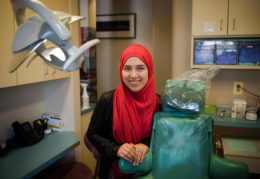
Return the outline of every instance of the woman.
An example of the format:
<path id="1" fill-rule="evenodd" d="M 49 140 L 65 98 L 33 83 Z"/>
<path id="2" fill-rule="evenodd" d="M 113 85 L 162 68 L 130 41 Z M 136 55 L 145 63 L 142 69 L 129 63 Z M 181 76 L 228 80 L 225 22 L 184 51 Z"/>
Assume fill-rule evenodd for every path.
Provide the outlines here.
<path id="1" fill-rule="evenodd" d="M 112 91 L 102 94 L 102 95 L 97 104 L 93 113 L 89 127 L 87 132 L 87 136 L 90 141 L 97 149 L 101 155 L 101 159 L 99 171 L 99 178 L 121 178 L 126 176 L 121 173 L 118 168 L 118 161 L 119 157 L 126 159 L 136 165 L 143 161 L 145 155 L 149 148 L 152 126 L 152 122 L 153 114 L 160 109 L 159 108 L 158 97 L 155 92 L 153 64 L 152 58 L 148 50 L 143 46 L 135 44 L 128 47 L 124 50 L 121 56 L 119 68 L 121 83 L 119 87 Z"/>

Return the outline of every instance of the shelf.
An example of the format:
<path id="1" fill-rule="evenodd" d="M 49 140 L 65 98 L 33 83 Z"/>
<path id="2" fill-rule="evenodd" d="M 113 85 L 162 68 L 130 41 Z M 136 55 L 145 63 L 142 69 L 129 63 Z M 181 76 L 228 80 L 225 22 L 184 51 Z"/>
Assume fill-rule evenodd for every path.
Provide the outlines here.
<path id="1" fill-rule="evenodd" d="M 7 179 L 16 178 L 30 178 L 32 177 L 56 161 L 61 158 L 79 144 L 79 140 L 72 131 L 65 131 L 61 132 L 54 132 L 48 135 L 45 135 L 43 139 L 39 142 L 31 146 L 24 147 L 20 147 L 15 149 L 10 150 L 6 156 L 0 158 L 0 178 L 9 178 Z"/>
<path id="2" fill-rule="evenodd" d="M 232 69 L 241 69 L 260 70 L 259 59 L 260 37 L 254 37 L 248 38 L 250 37 L 230 38 L 219 38 L 215 37 L 209 38 L 199 38 L 192 37 L 191 44 L 192 48 L 191 49 L 191 68 L 209 68 Z"/>
<path id="3" fill-rule="evenodd" d="M 191 67 L 194 68 L 214 68 L 229 69 L 255 69 L 257 70 L 258 69 L 259 71 L 260 67 L 260 66 L 250 66 L 234 65 L 196 65 L 192 64 Z"/>
<path id="4" fill-rule="evenodd" d="M 88 109 L 84 110 L 81 111 L 81 116 L 86 114 L 94 110 L 96 103 L 90 103 L 90 107 Z"/>
<path id="5" fill-rule="evenodd" d="M 260 128 L 260 120 L 247 120 L 243 118 L 242 119 L 227 117 L 220 117 L 216 115 L 212 115 L 214 122 L 214 126 L 218 126 L 235 127 L 239 127 L 256 128 Z"/>

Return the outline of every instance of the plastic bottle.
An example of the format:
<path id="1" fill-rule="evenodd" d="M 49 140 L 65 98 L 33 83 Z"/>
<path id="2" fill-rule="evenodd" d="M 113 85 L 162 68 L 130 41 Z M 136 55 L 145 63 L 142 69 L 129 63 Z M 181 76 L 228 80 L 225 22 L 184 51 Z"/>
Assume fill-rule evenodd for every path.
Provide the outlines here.
<path id="1" fill-rule="evenodd" d="M 89 97 L 87 92 L 87 88 L 88 84 L 86 83 L 81 83 L 81 85 L 83 89 L 83 93 L 81 97 L 82 99 L 82 110 L 85 110 L 89 108 L 90 107 L 89 104 Z"/>
<path id="2" fill-rule="evenodd" d="M 231 112 L 231 116 L 232 118 L 236 118 L 236 110 L 235 106 L 232 106 Z"/>

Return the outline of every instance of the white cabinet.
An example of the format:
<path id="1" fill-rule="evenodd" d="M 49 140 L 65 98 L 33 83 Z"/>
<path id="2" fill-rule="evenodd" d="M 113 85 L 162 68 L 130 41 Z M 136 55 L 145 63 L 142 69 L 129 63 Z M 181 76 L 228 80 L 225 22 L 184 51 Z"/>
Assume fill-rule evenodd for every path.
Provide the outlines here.
<path id="1" fill-rule="evenodd" d="M 228 18 L 227 20 L 228 4 L 228 0 L 193 0 L 192 9 L 192 35 L 226 35 L 227 31 L 227 26 Z"/>
<path id="2" fill-rule="evenodd" d="M 258 0 L 229 0 L 229 15 L 228 34 L 231 35 L 260 35 L 260 19 L 259 21 L 260 15 L 260 1 Z"/>
<path id="3" fill-rule="evenodd" d="M 62 71 L 56 70 L 46 65 L 43 60 L 39 57 L 33 60 L 31 64 L 27 68 L 26 66 L 28 59 L 18 68 L 15 72 L 11 73 L 8 72 L 8 68 L 10 64 L 12 56 L 12 43 L 15 32 L 17 29 L 16 21 L 15 20 L 12 7 L 10 1 L 5 0 L 1 2 L 0 11 L 1 28 L 0 33 L 1 40 L 0 45 L 1 58 L 0 63 L 0 88 L 8 87 L 12 86 L 21 85 L 50 80 L 63 78 L 70 77 L 70 73 L 66 73 Z M 50 9 L 56 10 L 69 13 L 69 0 L 42 0 L 43 3 Z M 28 17 L 36 13 L 26 8 L 26 16 Z"/>
<path id="4" fill-rule="evenodd" d="M 57 70 L 46 64 L 44 64 L 44 79 L 47 80 L 61 79 L 62 78 L 70 77 L 70 72 L 65 72 L 58 70 Z M 57 10 L 58 11 L 66 12 L 69 13 L 69 0 L 51 0 L 53 1 L 47 0 L 42 0 L 43 3 L 48 6 L 48 8 Z"/>
<path id="5" fill-rule="evenodd" d="M 28 58 L 17 70 L 17 77 L 18 85 L 21 85 L 33 83 L 40 82 L 44 81 L 44 63 L 42 59 L 39 58 L 41 57 L 37 57 L 37 58 L 33 60 L 29 66 L 30 67 L 26 67 L 26 65 L 28 61 Z"/>
<path id="6" fill-rule="evenodd" d="M 260 35 L 260 0 L 192 0 L 192 35 L 191 40 L 192 44 L 191 55 L 191 68 L 201 68 L 218 67 L 226 69 L 260 69 L 259 63 L 255 63 L 251 64 L 251 62 L 259 57 L 251 57 L 255 59 L 250 59 L 248 64 L 242 63 L 242 59 L 239 55 L 241 48 L 239 44 L 237 47 L 237 57 L 231 60 L 236 60 L 236 64 L 227 64 L 223 63 L 219 64 L 217 63 L 216 52 L 211 53 L 214 58 L 210 60 L 213 64 L 202 63 L 194 62 L 194 59 L 196 55 L 194 41 L 196 39 L 200 40 L 207 39 L 225 40 L 230 39 L 232 42 L 232 39 L 242 41 L 247 38 L 254 38 L 252 40 L 259 39 Z M 202 60 L 209 54 L 200 54 L 204 51 L 202 50 L 197 57 L 197 59 Z"/>
<path id="7" fill-rule="evenodd" d="M 23 66 L 18 69 L 18 85 L 38 82 L 63 78 L 69 77 L 71 73 L 66 73 L 62 71 L 57 70 L 53 68 L 48 65 L 38 56 L 27 69 L 24 63 Z M 47 0 L 43 0 L 40 2 L 42 2 L 50 9 L 69 13 L 69 0 L 51 0 L 53 1 Z M 27 9 L 26 14 L 27 18 L 35 14 L 33 11 Z"/>
<path id="8" fill-rule="evenodd" d="M 0 36 L 1 41 L 0 44 L 0 55 L 1 53 L 0 62 L 0 88 L 11 86 L 13 86 L 17 84 L 17 80 L 16 76 L 17 76 L 16 72 L 9 74 L 8 69 L 12 56 L 12 41 L 14 34 L 14 27 L 13 29 L 14 20 L 11 6 L 10 1 L 4 0 L 5 1 L 1 1 L 0 12 L 0 21 L 1 25 Z"/>
<path id="9" fill-rule="evenodd" d="M 47 80 L 51 80 L 65 78 L 70 77 L 70 72 L 65 72 L 55 69 L 50 66 L 46 64 L 44 64 L 44 70 L 45 68 L 44 72 L 45 70 L 44 75 L 44 79 Z"/>
<path id="10" fill-rule="evenodd" d="M 246 35 L 260 35 L 260 23 L 259 19 L 260 15 L 260 1 L 258 0 L 198 0 L 193 0 L 192 11 L 192 36 L 210 36 L 239 35 L 237 36 Z"/>

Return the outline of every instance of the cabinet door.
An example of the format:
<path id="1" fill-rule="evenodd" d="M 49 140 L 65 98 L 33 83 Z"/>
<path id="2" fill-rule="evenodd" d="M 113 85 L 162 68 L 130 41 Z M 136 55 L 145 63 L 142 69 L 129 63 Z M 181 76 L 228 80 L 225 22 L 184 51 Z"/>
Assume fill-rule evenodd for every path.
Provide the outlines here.
<path id="1" fill-rule="evenodd" d="M 26 64 L 28 63 L 29 59 L 26 60 L 17 70 L 18 85 L 21 85 L 33 83 L 40 82 L 44 81 L 44 72 L 45 74 L 44 63 L 43 61 L 38 55 L 30 64 L 27 68 Z M 26 16 L 27 18 L 32 16 L 35 15 L 35 12 L 27 8 L 25 12 L 26 12 Z M 16 31 L 18 27 L 16 25 L 15 27 Z"/>
<path id="2" fill-rule="evenodd" d="M 26 67 L 28 60 L 25 61 L 17 70 L 18 85 L 21 85 L 33 83 L 40 82 L 44 81 L 44 63 L 42 59 L 38 56 L 33 60 L 29 66 L 30 67 Z"/>
<path id="3" fill-rule="evenodd" d="M 16 72 L 10 73 L 8 72 L 8 68 L 10 64 L 12 56 L 12 42 L 14 34 L 14 19 L 13 12 L 10 1 L 4 0 L 5 1 L 1 1 L 0 12 L 0 21 L 1 25 L 0 36 L 1 41 L 0 46 L 0 52 L 1 56 L 0 61 L 0 88 L 12 86 L 15 86 L 17 83 Z"/>
<path id="4" fill-rule="evenodd" d="M 69 0 L 51 0 L 53 1 L 46 0 L 42 0 L 43 3 L 49 8 L 53 10 L 60 11 L 64 12 L 69 13 Z M 70 73 L 69 72 L 65 72 L 58 70 L 55 69 L 48 65 L 46 66 L 45 64 L 45 69 L 47 68 L 47 70 L 45 72 L 45 80 L 61 79 L 62 78 L 70 77 Z"/>
<path id="5" fill-rule="evenodd" d="M 228 4 L 228 0 L 193 0 L 192 9 L 192 35 L 226 35 L 227 33 L 227 20 Z"/>
<path id="6" fill-rule="evenodd" d="M 18 85 L 32 83 L 50 80 L 68 77 L 70 76 L 70 73 L 66 73 L 58 70 L 56 70 L 51 67 L 50 67 L 38 56 L 32 63 L 27 69 L 26 65 L 26 61 L 18 70 Z M 69 0 L 53 0 L 51 1 L 45 0 L 40 1 L 45 4 L 49 9 L 54 10 L 65 12 L 69 12 Z M 30 10 L 26 9 L 26 16 L 29 17 L 35 14 L 35 13 Z"/>
<path id="7" fill-rule="evenodd" d="M 58 70 L 57 70 L 53 68 L 51 69 L 52 79 L 58 79 L 70 77 L 70 72 L 65 72 Z"/>
<path id="8" fill-rule="evenodd" d="M 45 80 L 50 80 L 59 79 L 71 77 L 70 76 L 71 73 L 70 72 L 66 72 L 55 69 L 52 67 L 46 64 L 45 65 L 45 76 L 44 74 Z"/>
<path id="9" fill-rule="evenodd" d="M 229 0 L 229 23 L 228 30 L 229 35 L 259 35 L 260 33 L 260 19 L 259 21 L 260 15 L 260 0 Z"/>

